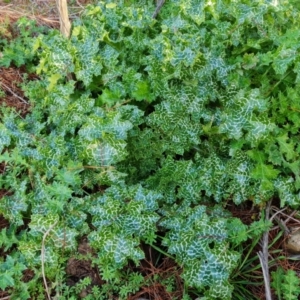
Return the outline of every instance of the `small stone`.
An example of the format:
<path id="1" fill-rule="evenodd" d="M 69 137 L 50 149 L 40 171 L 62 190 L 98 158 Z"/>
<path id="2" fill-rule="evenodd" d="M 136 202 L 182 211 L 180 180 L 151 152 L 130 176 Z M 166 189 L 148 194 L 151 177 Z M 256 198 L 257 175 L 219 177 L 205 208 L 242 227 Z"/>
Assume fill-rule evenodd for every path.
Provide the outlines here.
<path id="1" fill-rule="evenodd" d="M 300 229 L 299 228 L 292 230 L 292 233 L 290 234 L 288 239 L 286 243 L 286 247 L 287 251 L 297 254 L 300 254 Z"/>

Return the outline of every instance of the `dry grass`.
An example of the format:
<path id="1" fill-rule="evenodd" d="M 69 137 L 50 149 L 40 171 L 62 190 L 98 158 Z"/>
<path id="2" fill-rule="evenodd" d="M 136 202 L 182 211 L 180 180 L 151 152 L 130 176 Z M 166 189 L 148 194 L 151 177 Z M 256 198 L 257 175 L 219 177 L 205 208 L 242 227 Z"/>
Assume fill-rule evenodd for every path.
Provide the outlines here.
<path id="1" fill-rule="evenodd" d="M 0 21 L 9 18 L 10 22 L 14 22 L 21 17 L 26 16 L 27 18 L 36 20 L 38 24 L 58 28 L 59 26 L 59 16 L 56 3 L 56 0 L 0 0 Z M 97 2 L 94 0 L 67 0 L 70 20 L 80 15 L 83 11 L 85 6 Z"/>

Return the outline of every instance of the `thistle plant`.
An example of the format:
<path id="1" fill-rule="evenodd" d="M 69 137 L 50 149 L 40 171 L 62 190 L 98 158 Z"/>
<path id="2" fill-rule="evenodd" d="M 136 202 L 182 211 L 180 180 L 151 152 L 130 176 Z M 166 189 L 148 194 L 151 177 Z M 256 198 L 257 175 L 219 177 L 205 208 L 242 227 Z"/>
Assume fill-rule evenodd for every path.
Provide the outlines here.
<path id="1" fill-rule="evenodd" d="M 237 205 L 249 200 L 262 207 L 273 195 L 281 198 L 281 206 L 299 207 L 299 100 L 299 4 L 282 1 L 242 1 L 231 3 L 227 1 L 179 0 L 166 1 L 156 18 L 152 17 L 155 10 L 152 1 L 101 1 L 96 5 L 87 6 L 81 18 L 74 20 L 70 38 L 66 39 L 56 30 L 25 31 L 31 24 L 23 20 L 19 24 L 21 35 L 12 43 L 0 43 L 3 58 L 0 64 L 5 67 L 25 65 L 39 76 L 38 80 L 27 80 L 22 87 L 30 105 L 30 112 L 23 118 L 13 109 L 2 106 L 0 116 L 0 162 L 5 163 L 5 170 L 0 176 L 0 188 L 9 192 L 0 200 L 0 213 L 10 221 L 11 227 L 1 232 L 1 245 L 13 251 L 0 264 L 2 272 L 1 289 L 9 289 L 14 297 L 28 300 L 30 293 L 39 297 L 50 295 L 65 295 L 71 291 L 64 283 L 64 270 L 68 257 L 76 252 L 79 239 L 86 235 L 95 254 L 93 261 L 106 281 L 119 277 L 130 261 L 137 265 L 145 256 L 140 243 L 158 248 L 172 256 L 182 269 L 182 279 L 206 299 L 232 299 L 234 288 L 230 279 L 240 259 L 239 246 L 248 239 L 257 239 L 270 225 L 259 220 L 248 227 L 226 210 L 226 203 L 231 200 Z M 19 294 L 25 284 L 20 275 L 24 269 L 33 270 L 35 275 L 26 286 L 26 293 Z M 124 288 L 109 292 L 126 294 Z M 105 283 L 101 291 L 94 287 L 97 296 L 105 290 Z M 13 238 L 13 245 L 6 237 L 7 231 Z M 106 292 L 104 300 L 114 296 Z"/>

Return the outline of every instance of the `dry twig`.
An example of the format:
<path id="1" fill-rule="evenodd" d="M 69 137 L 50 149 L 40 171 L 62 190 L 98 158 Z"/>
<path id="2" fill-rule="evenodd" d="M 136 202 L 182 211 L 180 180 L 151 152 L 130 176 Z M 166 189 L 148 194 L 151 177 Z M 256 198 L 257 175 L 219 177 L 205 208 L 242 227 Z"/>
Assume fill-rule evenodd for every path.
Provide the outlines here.
<path id="1" fill-rule="evenodd" d="M 272 300 L 270 284 L 270 278 L 268 262 L 268 255 L 269 257 L 268 248 L 268 239 L 269 231 L 267 231 L 263 234 L 262 243 L 262 250 L 264 251 L 259 251 L 257 254 L 259 258 L 263 273 L 264 280 L 265 286 L 266 300 Z M 266 221 L 268 221 L 270 212 L 271 200 L 267 203 L 267 205 L 265 211 L 265 217 Z"/>
<path id="2" fill-rule="evenodd" d="M 286 207 L 280 210 L 276 210 L 278 209 L 273 207 L 271 208 L 274 209 L 276 211 L 275 215 L 274 213 L 270 219 L 271 222 L 278 214 L 282 214 L 283 212 L 284 211 L 288 208 Z"/>
<path id="3" fill-rule="evenodd" d="M 11 88 L 4 83 L 0 81 L 0 85 L 1 85 L 14 96 L 20 100 L 27 105 L 29 105 L 28 102 L 21 97 L 16 94 Z"/>
<path id="4" fill-rule="evenodd" d="M 275 207 L 272 207 L 272 211 L 273 209 L 275 212 L 270 219 L 271 222 L 274 218 L 275 219 L 279 226 L 284 231 L 285 235 L 289 235 L 291 231 L 287 226 L 286 224 L 291 220 L 295 222 L 300 225 L 300 220 L 293 217 L 297 212 L 296 210 L 294 211 L 290 214 L 289 215 L 283 212 L 287 209 L 287 207 L 280 210 Z M 279 214 L 284 217 L 286 217 L 286 219 L 285 221 L 281 220 L 278 216 Z M 275 227 L 273 227 L 272 230 L 276 229 L 279 227 L 277 226 Z"/>
<path id="5" fill-rule="evenodd" d="M 165 2 L 165 0 L 158 0 L 157 3 L 157 5 L 155 11 L 152 16 L 152 18 L 156 18 L 160 11 L 162 7 Z"/>
<path id="6" fill-rule="evenodd" d="M 55 227 L 58 222 L 58 219 L 54 224 L 50 226 L 50 227 L 45 233 L 43 236 L 42 243 L 41 256 L 41 260 L 42 274 L 45 287 L 46 292 L 48 299 L 48 300 L 52 300 L 51 299 L 47 283 L 45 273 L 45 241 L 47 236 L 54 227 Z"/>

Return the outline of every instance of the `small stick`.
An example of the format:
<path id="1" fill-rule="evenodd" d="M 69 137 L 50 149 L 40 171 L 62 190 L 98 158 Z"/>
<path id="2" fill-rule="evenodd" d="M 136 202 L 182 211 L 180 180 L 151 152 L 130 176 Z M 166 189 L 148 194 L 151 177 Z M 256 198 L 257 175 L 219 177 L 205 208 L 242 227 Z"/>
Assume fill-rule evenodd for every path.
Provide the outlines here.
<path id="1" fill-rule="evenodd" d="M 272 300 L 270 285 L 269 271 L 268 267 L 268 263 L 265 259 L 264 254 L 260 251 L 257 253 L 259 258 L 263 273 L 264 280 L 265 284 L 266 300 Z"/>
<path id="2" fill-rule="evenodd" d="M 282 215 L 287 217 L 287 219 L 283 222 L 286 223 L 290 220 L 292 220 L 298 223 L 300 223 L 299 219 L 296 219 L 292 217 L 296 214 L 297 211 L 294 211 L 290 214 L 292 215 L 288 215 L 284 213 L 281 213 Z"/>
<path id="3" fill-rule="evenodd" d="M 271 222 L 278 214 L 283 214 L 281 213 L 287 209 L 287 207 L 280 210 L 277 210 L 275 214 L 274 213 L 270 219 Z"/>
<path id="4" fill-rule="evenodd" d="M 262 250 L 264 251 L 260 251 L 257 253 L 259 258 L 263 273 L 264 281 L 265 284 L 266 300 L 272 300 L 270 284 L 270 277 L 268 263 L 268 255 L 269 257 L 268 248 L 268 239 L 269 231 L 267 231 L 263 234 L 262 241 Z M 265 217 L 266 221 L 269 220 L 269 216 L 271 204 L 271 199 L 267 204 L 265 211 L 266 216 Z"/>
<path id="5" fill-rule="evenodd" d="M 49 292 L 47 283 L 45 273 L 45 265 L 44 267 L 45 259 L 45 241 L 47 236 L 50 232 L 56 225 L 58 223 L 58 219 L 54 224 L 50 226 L 50 227 L 45 233 L 43 236 L 42 243 L 41 256 L 42 270 L 42 274 L 45 287 L 48 300 L 51 300 L 50 294 Z"/>
<path id="6" fill-rule="evenodd" d="M 276 216 L 275 219 L 275 220 L 278 224 L 280 229 L 283 229 L 284 233 L 286 236 L 290 234 L 291 232 L 286 225 L 286 222 L 283 222 L 280 218 Z"/>
<path id="7" fill-rule="evenodd" d="M 77 0 L 76 1 L 77 5 L 83 9 L 84 9 L 84 5 L 83 7 L 80 2 Z"/>
<path id="8" fill-rule="evenodd" d="M 6 90 L 7 90 L 14 96 L 20 100 L 27 105 L 28 105 L 28 102 L 21 97 L 19 96 L 14 92 L 9 88 L 11 87 L 9 87 L 5 84 L 2 82 L 0 82 L 1 86 L 2 84 Z"/>
<path id="9" fill-rule="evenodd" d="M 70 34 L 71 24 L 69 19 L 67 1 L 65 0 L 56 0 L 58 10 L 59 14 L 60 22 L 60 28 L 61 34 L 65 36 L 67 38 L 69 38 Z"/>
<path id="10" fill-rule="evenodd" d="M 157 3 L 156 9 L 152 16 L 152 18 L 156 18 L 160 11 L 162 7 L 165 2 L 165 0 L 158 0 Z"/>

